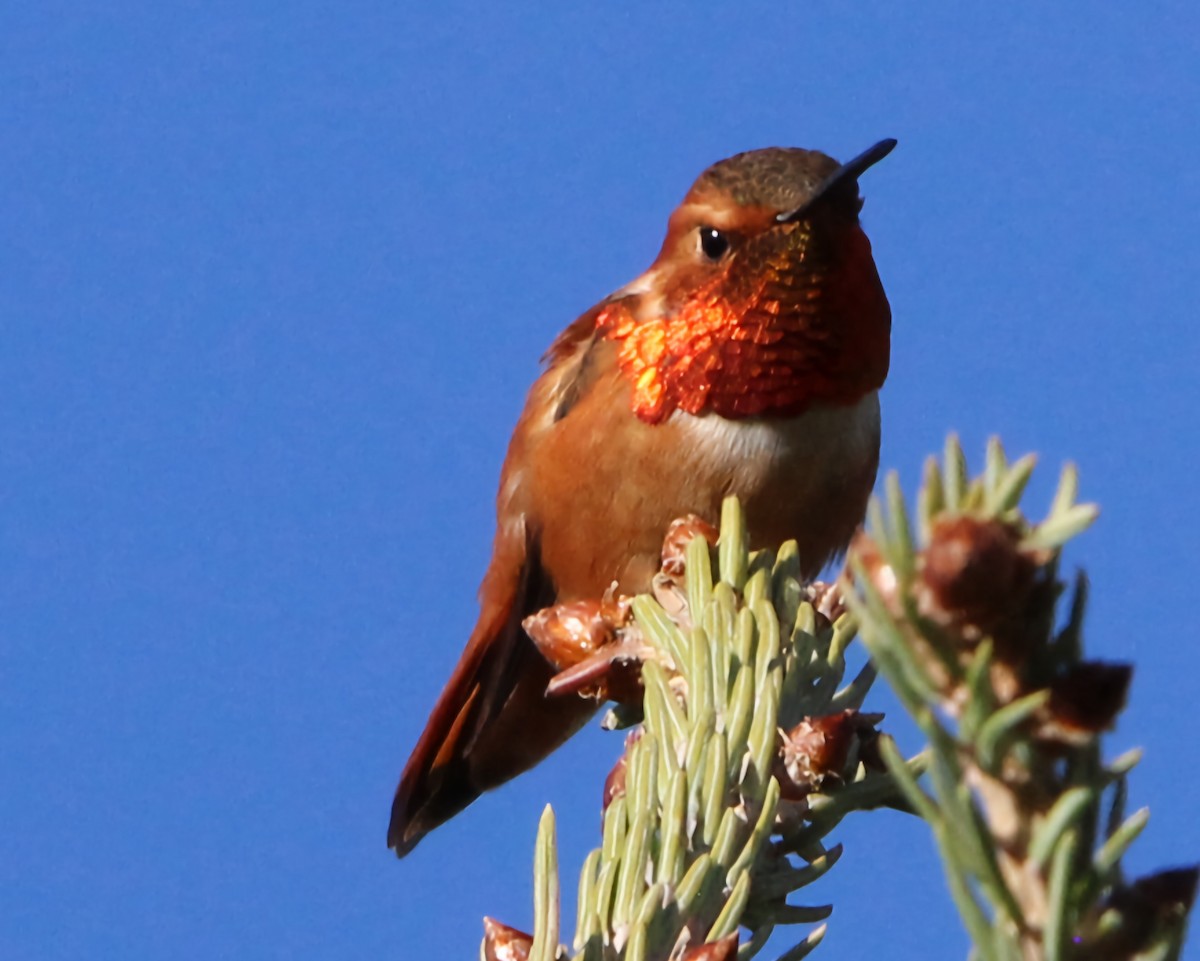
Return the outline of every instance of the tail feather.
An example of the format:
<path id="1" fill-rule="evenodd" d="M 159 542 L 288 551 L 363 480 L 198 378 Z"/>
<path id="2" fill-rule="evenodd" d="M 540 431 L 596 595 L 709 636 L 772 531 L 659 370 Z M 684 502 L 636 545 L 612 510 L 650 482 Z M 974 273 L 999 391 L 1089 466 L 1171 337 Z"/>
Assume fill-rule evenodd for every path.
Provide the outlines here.
<path id="1" fill-rule="evenodd" d="M 402 858 L 429 832 L 461 811 L 482 794 L 530 768 L 566 740 L 595 712 L 596 704 L 575 696 L 546 698 L 545 690 L 553 672 L 520 626 L 524 616 L 553 602 L 553 588 L 540 572 L 532 546 L 526 543 L 518 566 L 498 552 L 483 586 L 481 614 L 464 652 L 438 700 L 403 772 L 394 798 L 387 843 Z"/>
<path id="2" fill-rule="evenodd" d="M 480 676 L 490 648 L 500 640 L 499 631 L 481 618 L 463 655 L 433 708 L 425 727 L 403 770 L 393 803 L 387 843 L 401 857 L 408 853 L 426 833 L 469 805 L 481 792 L 472 788 L 468 751 L 478 732 L 478 717 L 482 691 Z"/>

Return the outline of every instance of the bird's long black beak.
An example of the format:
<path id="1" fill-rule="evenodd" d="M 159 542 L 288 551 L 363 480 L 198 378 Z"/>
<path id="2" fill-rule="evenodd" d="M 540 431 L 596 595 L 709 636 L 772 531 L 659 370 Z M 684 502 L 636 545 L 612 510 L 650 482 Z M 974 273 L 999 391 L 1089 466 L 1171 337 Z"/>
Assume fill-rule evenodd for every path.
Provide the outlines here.
<path id="1" fill-rule="evenodd" d="M 877 143 L 848 162 L 842 165 L 821 183 L 810 198 L 796 208 L 778 215 L 777 220 L 782 223 L 791 222 L 801 219 L 809 213 L 814 205 L 838 186 L 849 181 L 857 180 L 865 171 L 888 155 L 897 146 L 897 139 L 889 138 Z"/>

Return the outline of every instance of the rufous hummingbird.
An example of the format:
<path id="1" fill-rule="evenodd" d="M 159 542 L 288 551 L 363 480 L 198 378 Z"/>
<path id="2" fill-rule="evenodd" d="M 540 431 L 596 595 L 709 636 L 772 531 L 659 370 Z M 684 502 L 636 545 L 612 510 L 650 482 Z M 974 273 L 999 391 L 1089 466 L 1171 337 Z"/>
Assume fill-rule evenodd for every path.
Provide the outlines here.
<path id="1" fill-rule="evenodd" d="M 787 539 L 797 540 L 803 573 L 810 578 L 844 549 L 862 518 L 877 470 L 880 436 L 879 390 L 888 372 L 891 313 L 860 218 L 859 176 L 896 146 L 889 138 L 842 166 L 820 151 L 772 147 L 739 154 L 705 169 L 671 216 L 660 254 L 645 273 L 580 316 L 553 341 L 512 436 L 500 476 L 493 554 L 480 589 L 480 618 L 402 773 L 392 810 L 387 842 L 400 856 L 483 793 L 533 766 L 575 732 L 597 708 L 596 700 L 576 695 L 546 696 L 553 671 L 522 628 L 522 619 L 553 604 L 646 591 L 657 568 L 663 532 L 674 519 L 690 514 L 715 523 L 726 495 L 740 497 L 753 545 L 774 548 Z"/>

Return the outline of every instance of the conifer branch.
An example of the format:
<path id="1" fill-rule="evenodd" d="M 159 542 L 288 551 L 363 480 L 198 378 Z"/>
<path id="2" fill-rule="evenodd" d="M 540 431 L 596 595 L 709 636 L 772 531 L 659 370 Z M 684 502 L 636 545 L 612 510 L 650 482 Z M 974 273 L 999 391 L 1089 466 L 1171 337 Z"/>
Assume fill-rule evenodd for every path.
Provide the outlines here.
<path id="1" fill-rule="evenodd" d="M 537 913 L 533 938 L 489 920 L 483 958 L 571 958 L 577 961 L 709 961 L 756 956 L 775 930 L 791 925 L 819 925 L 795 939 L 783 958 L 801 959 L 821 941 L 831 905 L 793 904 L 791 898 L 834 866 L 842 851 L 826 837 L 850 811 L 904 802 L 875 751 L 877 716 L 858 713 L 875 674 L 869 664 L 843 687 L 846 650 L 855 636 L 854 618 L 838 609 L 836 593 L 820 585 L 802 586 L 795 543 L 770 551 L 749 552 L 741 506 L 732 498 L 724 505 L 720 535 L 712 546 L 692 519 L 668 534 L 665 564 L 651 595 L 633 600 L 630 621 L 597 647 L 594 624 L 578 605 L 542 614 L 528 626 L 544 652 L 574 684 L 582 676 L 593 691 L 621 697 L 631 664 L 640 673 L 641 689 L 607 716 L 605 726 L 622 727 L 640 719 L 606 788 L 602 843 L 585 861 L 579 885 L 576 933 L 569 949 L 558 944 L 555 888 L 553 813 L 547 808 L 539 831 L 536 860 Z M 917 777 L 925 762 L 917 757 L 907 767 Z"/>
<path id="2" fill-rule="evenodd" d="M 1058 600 L 1065 589 L 1058 576 L 1060 548 L 1096 519 L 1096 506 L 1076 503 L 1078 484 L 1074 467 L 1065 468 L 1047 518 L 1032 524 L 1017 507 L 1035 462 L 1028 456 L 1010 465 L 998 440 L 990 442 L 984 474 L 968 482 L 965 457 L 955 437 L 949 438 L 942 464 L 927 462 L 914 533 L 894 474 L 885 483 L 887 507 L 874 503 L 868 529 L 852 546 L 843 587 L 875 664 L 930 741 L 930 791 L 916 783 L 890 739 L 881 739 L 881 754 L 914 808 L 932 826 L 952 894 L 981 961 L 1040 961 L 1178 957 L 1197 880 L 1196 868 L 1166 871 L 1131 882 L 1123 874 L 1120 859 L 1147 821 L 1147 810 L 1125 817 L 1126 775 L 1137 761 L 1132 754 L 1104 764 L 1099 735 L 1113 726 L 1125 702 L 1132 666 L 1084 659 L 1082 633 L 1087 581 L 1077 576 L 1065 623 L 1056 628 Z"/>
<path id="3" fill-rule="evenodd" d="M 942 857 L 950 892 L 981 961 L 1178 959 L 1198 878 L 1197 868 L 1173 869 L 1130 882 L 1121 870 L 1121 858 L 1147 822 L 1145 810 L 1125 816 L 1126 778 L 1139 752 L 1104 763 L 1099 742 L 1123 706 L 1132 668 L 1084 659 L 1081 639 L 1087 581 L 1077 577 L 1065 623 L 1056 628 L 1059 550 L 1096 518 L 1095 506 L 1077 503 L 1076 471 L 1066 468 L 1047 518 L 1031 524 L 1018 507 L 1035 462 L 1030 456 L 1010 464 L 997 441 L 989 446 L 985 472 L 971 480 L 957 439 L 948 439 L 942 464 L 929 460 L 913 527 L 894 474 L 868 511 L 868 530 L 856 539 L 838 587 L 801 584 L 795 544 L 750 553 L 740 507 L 732 498 L 724 506 L 719 537 L 694 517 L 671 528 L 651 596 L 548 609 L 525 622 L 531 636 L 560 672 L 550 689 L 617 699 L 605 722 L 611 728 L 638 725 L 605 786 L 602 844 L 586 858 L 579 883 L 576 932 L 569 947 L 561 944 L 553 812 L 544 812 L 536 846 L 534 936 L 486 919 L 483 961 L 728 961 L 755 957 L 786 925 L 819 925 L 794 939 L 779 961 L 803 958 L 820 943 L 831 907 L 794 904 L 792 897 L 832 868 L 842 852 L 827 837 L 849 812 L 887 805 L 916 813 L 928 822 Z M 929 740 L 923 752 L 908 760 L 860 709 L 878 671 Z M 847 683 L 845 653 L 860 627 L 872 660 Z"/>

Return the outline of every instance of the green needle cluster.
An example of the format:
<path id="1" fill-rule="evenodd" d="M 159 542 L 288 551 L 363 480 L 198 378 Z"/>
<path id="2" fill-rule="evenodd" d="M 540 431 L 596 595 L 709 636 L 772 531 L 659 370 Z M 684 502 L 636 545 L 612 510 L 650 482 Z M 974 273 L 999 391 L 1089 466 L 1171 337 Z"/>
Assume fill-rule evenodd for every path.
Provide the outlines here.
<path id="1" fill-rule="evenodd" d="M 821 877 L 838 859 L 842 848 L 825 846 L 824 838 L 848 812 L 898 799 L 890 777 L 868 769 L 851 752 L 826 781 L 799 792 L 791 783 L 786 800 L 779 776 L 780 732 L 803 720 L 858 709 L 875 675 L 869 663 L 844 687 L 846 649 L 856 634 L 853 620 L 844 614 L 831 624 L 814 610 L 799 579 L 799 560 L 794 542 L 783 545 L 778 552 L 749 552 L 741 506 L 731 498 L 724 505 L 717 548 L 697 536 L 686 550 L 686 609 L 671 615 L 650 595 L 633 600 L 634 624 L 662 657 L 642 663 L 644 721 L 626 747 L 624 790 L 605 808 L 602 844 L 585 859 L 579 883 L 576 932 L 570 953 L 559 945 L 558 895 L 553 812 L 547 807 L 539 831 L 535 864 L 535 930 L 528 957 L 541 961 L 567 956 L 582 961 L 662 961 L 669 958 L 715 958 L 756 955 L 779 925 L 822 922 L 833 908 L 790 904 L 790 895 Z M 803 957 L 823 938 L 824 925 L 808 932 L 782 956 L 790 961 Z M 739 948 L 730 936 L 741 928 L 749 934 Z"/>
<path id="2" fill-rule="evenodd" d="M 1141 754 L 1133 751 L 1107 764 L 1102 759 L 1099 734 L 1112 726 L 1123 705 L 1132 669 L 1127 665 L 1083 660 L 1082 636 L 1086 583 L 1079 577 L 1064 624 L 1058 626 L 1057 602 L 1064 589 L 1057 576 L 1060 547 L 1095 520 L 1096 507 L 1077 503 L 1077 472 L 1067 466 L 1045 520 L 1032 524 L 1018 507 L 1035 462 L 1030 456 L 1010 464 L 997 440 L 989 445 L 985 473 L 969 481 L 962 449 L 951 436 L 942 463 L 927 463 L 914 533 L 894 474 L 885 483 L 885 501 L 870 505 L 868 532 L 851 550 L 845 601 L 856 615 L 871 657 L 929 741 L 929 788 L 920 784 L 889 738 L 881 738 L 881 754 L 910 804 L 931 826 L 953 897 L 973 942 L 973 957 L 989 961 L 1178 957 L 1196 881 L 1195 869 L 1168 871 L 1130 883 L 1121 872 L 1120 859 L 1146 823 L 1147 810 L 1124 817 L 1125 778 Z"/>

